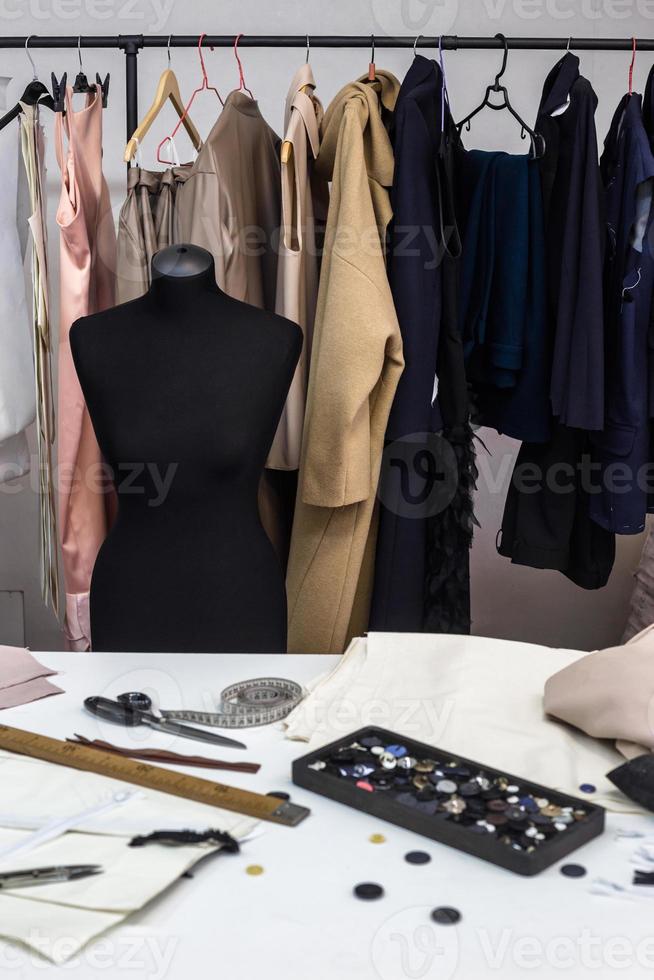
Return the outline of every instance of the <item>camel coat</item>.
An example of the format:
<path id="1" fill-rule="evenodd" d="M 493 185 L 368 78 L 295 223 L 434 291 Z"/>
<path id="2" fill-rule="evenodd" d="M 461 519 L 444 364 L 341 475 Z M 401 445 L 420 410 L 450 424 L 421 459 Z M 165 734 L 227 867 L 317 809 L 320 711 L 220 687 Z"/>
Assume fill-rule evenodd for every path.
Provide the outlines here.
<path id="1" fill-rule="evenodd" d="M 317 173 L 332 182 L 311 360 L 297 500 L 288 570 L 289 652 L 342 652 L 352 634 L 366 628 L 374 565 L 375 501 L 387 420 L 403 364 L 401 336 L 386 272 L 383 240 L 391 214 L 389 191 L 393 177 L 393 152 L 386 125 L 397 98 L 400 82 L 389 72 L 379 71 L 373 83 L 360 80 L 344 87 L 329 106 L 324 119 L 323 140 L 316 165 Z"/>

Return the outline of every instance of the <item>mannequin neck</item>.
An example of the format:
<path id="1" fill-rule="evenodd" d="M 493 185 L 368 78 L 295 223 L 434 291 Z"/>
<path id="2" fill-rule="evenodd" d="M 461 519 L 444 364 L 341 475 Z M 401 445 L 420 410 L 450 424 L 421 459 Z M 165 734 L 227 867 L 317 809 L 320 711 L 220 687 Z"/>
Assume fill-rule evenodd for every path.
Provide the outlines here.
<path id="1" fill-rule="evenodd" d="M 155 303 L 163 308 L 188 308 L 201 293 L 211 292 L 215 294 L 220 292 L 216 284 L 214 267 L 213 262 L 209 267 L 195 274 L 180 276 L 157 273 L 153 266 L 153 277 L 149 292 Z"/>

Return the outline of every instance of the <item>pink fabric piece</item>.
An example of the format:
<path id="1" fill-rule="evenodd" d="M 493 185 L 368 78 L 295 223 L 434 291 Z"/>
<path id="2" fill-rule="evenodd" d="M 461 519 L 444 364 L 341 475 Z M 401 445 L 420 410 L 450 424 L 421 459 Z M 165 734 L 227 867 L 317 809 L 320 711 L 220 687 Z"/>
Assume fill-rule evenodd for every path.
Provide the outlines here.
<path id="1" fill-rule="evenodd" d="M 63 693 L 61 689 L 45 679 L 57 673 L 38 662 L 26 649 L 6 646 L 0 646 L 0 710 L 28 703 L 54 694 Z"/>
<path id="2" fill-rule="evenodd" d="M 24 683 L 39 677 L 54 676 L 57 672 L 44 666 L 37 661 L 27 649 L 8 646 L 0 646 L 0 691 L 8 687 Z"/>
<path id="3" fill-rule="evenodd" d="M 63 693 L 62 689 L 56 686 L 44 678 L 38 678 L 0 691 L 0 710 L 14 707 L 29 703 L 53 695 Z"/>
<path id="4" fill-rule="evenodd" d="M 116 257 L 116 237 L 108 189 L 102 171 L 102 104 L 100 87 L 96 85 L 83 109 L 74 112 L 71 86 L 66 90 L 66 114 L 55 114 L 55 147 L 62 174 L 62 184 L 57 220 L 60 230 L 60 311 L 58 448 L 59 510 L 66 603 L 64 630 L 70 650 L 90 649 L 90 622 L 88 599 L 92 571 L 98 551 L 107 533 L 114 499 L 108 488 L 101 455 L 75 370 L 69 344 L 69 330 L 75 320 L 114 305 Z M 69 143 L 64 150 L 64 131 Z"/>

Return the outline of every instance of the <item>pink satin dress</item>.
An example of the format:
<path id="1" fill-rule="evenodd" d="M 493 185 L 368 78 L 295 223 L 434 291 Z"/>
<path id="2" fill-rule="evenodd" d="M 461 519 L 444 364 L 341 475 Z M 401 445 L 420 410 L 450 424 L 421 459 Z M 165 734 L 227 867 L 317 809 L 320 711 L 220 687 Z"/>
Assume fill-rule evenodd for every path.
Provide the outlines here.
<path id="1" fill-rule="evenodd" d="M 64 630 L 69 650 L 90 650 L 89 590 L 92 571 L 98 551 L 106 535 L 113 510 L 113 491 L 99 450 L 71 356 L 68 331 L 75 320 L 114 305 L 116 257 L 116 238 L 108 188 L 102 172 L 102 103 L 100 86 L 87 95 L 86 106 L 74 111 L 72 87 L 67 87 L 66 114 L 57 113 L 55 117 L 55 147 L 62 176 L 62 185 L 57 217 L 60 234 L 60 300 L 58 453 L 59 512 L 63 567 L 66 595 Z"/>

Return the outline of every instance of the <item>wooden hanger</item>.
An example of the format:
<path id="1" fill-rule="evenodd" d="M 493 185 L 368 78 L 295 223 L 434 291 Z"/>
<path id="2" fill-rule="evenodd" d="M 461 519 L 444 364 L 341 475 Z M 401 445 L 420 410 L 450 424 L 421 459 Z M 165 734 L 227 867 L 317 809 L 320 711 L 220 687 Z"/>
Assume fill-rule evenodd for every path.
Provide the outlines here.
<path id="1" fill-rule="evenodd" d="M 162 74 L 151 106 L 133 134 L 126 146 L 124 154 L 124 162 L 129 163 L 135 155 L 138 147 L 155 121 L 159 113 L 170 99 L 172 104 L 196 150 L 200 149 L 202 145 L 202 140 L 190 117 L 185 112 L 184 105 L 176 76 L 169 66 Z M 169 37 L 168 55 L 170 67 L 170 39 Z"/>
<path id="2" fill-rule="evenodd" d="M 288 164 L 292 157 L 293 149 L 293 145 L 289 140 L 284 140 L 282 144 L 281 153 L 281 164 Z M 307 34 L 306 39 L 307 46 L 306 49 L 306 64 L 309 64 L 310 50 L 310 40 Z M 310 94 L 312 87 L 309 85 L 304 85 L 301 89 L 302 93 Z"/>

